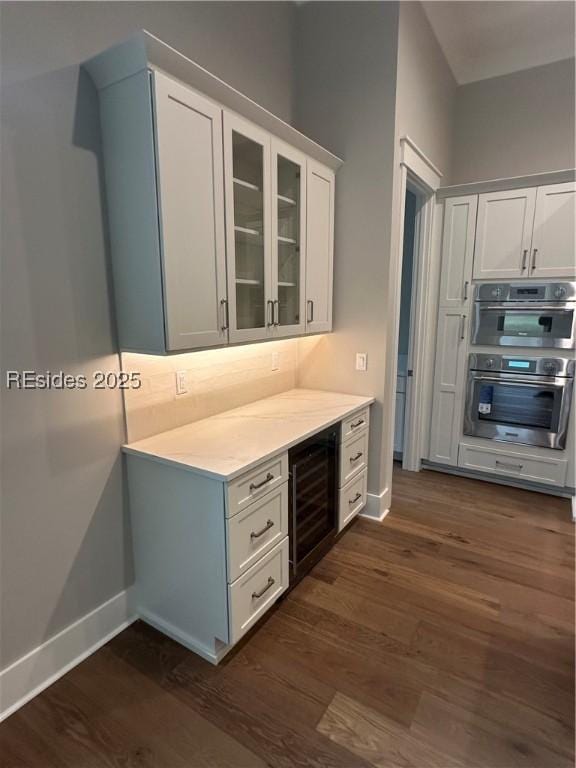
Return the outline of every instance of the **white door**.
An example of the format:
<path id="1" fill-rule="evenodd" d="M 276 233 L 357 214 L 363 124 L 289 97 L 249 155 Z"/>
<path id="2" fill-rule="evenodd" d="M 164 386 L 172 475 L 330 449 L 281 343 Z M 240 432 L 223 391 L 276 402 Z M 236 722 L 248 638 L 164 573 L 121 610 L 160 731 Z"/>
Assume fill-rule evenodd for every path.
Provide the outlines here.
<path id="1" fill-rule="evenodd" d="M 274 308 L 272 290 L 270 135 L 265 131 L 231 113 L 224 112 L 224 169 L 226 212 L 226 233 L 230 336 L 230 342 L 250 341 L 274 337 Z"/>
<path id="2" fill-rule="evenodd" d="M 536 194 L 536 188 L 488 193 L 479 195 L 473 275 L 475 280 L 520 278 L 528 276 L 528 272 Z"/>
<path id="3" fill-rule="evenodd" d="M 304 290 L 306 255 L 306 156 L 277 139 L 272 138 L 272 299 L 274 303 L 274 332 L 276 336 L 286 336 L 303 334 L 305 330 L 305 294 Z"/>
<path id="4" fill-rule="evenodd" d="M 306 267 L 306 333 L 318 333 L 332 331 L 333 256 L 334 234 L 334 192 L 335 178 L 333 172 L 308 158 L 307 165 Z"/>
<path id="5" fill-rule="evenodd" d="M 565 183 L 539 187 L 537 191 L 530 268 L 530 277 L 572 277 L 576 274 L 575 225 L 576 182 Z"/>
<path id="6" fill-rule="evenodd" d="M 466 367 L 466 353 L 467 345 L 465 340 L 468 322 L 467 316 L 454 309 L 439 309 L 431 425 L 429 461 L 456 466 L 458 457 L 458 446 L 462 429 L 464 390 Z"/>
<path id="7" fill-rule="evenodd" d="M 166 348 L 171 351 L 225 344 L 228 340 L 225 318 L 226 286 L 221 110 L 211 102 L 156 71 L 153 80 L 158 185 L 165 313 Z"/>
<path id="8" fill-rule="evenodd" d="M 462 308 L 467 302 L 471 293 L 470 286 L 472 278 L 472 270 L 478 199 L 478 195 L 472 195 L 446 199 L 444 203 L 444 219 L 442 245 L 442 261 L 439 305 L 445 307 Z"/>

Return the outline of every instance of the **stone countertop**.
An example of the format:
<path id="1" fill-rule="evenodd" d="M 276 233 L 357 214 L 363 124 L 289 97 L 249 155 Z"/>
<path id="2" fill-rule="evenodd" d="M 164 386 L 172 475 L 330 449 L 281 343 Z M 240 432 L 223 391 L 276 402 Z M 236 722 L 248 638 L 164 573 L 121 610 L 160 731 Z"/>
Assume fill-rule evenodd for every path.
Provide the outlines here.
<path id="1" fill-rule="evenodd" d="M 126 453 L 177 466 L 223 481 L 229 481 L 265 460 L 279 454 L 323 429 L 342 420 L 357 410 L 374 402 L 374 398 L 370 397 L 303 389 L 293 389 L 202 420 L 125 445 L 123 449 Z"/>

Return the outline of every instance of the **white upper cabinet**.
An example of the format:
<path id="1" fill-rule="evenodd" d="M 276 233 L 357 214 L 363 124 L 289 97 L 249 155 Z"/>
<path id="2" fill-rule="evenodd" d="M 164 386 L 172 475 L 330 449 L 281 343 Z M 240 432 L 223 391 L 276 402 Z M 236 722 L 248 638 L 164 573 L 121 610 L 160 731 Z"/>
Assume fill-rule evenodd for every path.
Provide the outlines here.
<path id="1" fill-rule="evenodd" d="M 571 277 L 576 274 L 575 227 L 576 182 L 538 187 L 537 191 L 531 256 L 529 269 L 531 277 Z"/>
<path id="2" fill-rule="evenodd" d="M 305 332 L 305 294 L 306 236 L 306 156 L 282 142 L 273 138 L 271 147 L 272 154 L 272 297 L 274 308 L 274 330 L 277 337 L 301 334 Z"/>
<path id="3" fill-rule="evenodd" d="M 442 249 L 442 261 L 440 291 L 440 306 L 448 308 L 461 308 L 467 303 L 471 292 L 470 285 L 472 278 L 472 270 L 477 209 L 478 199 L 477 195 L 471 195 L 446 199 L 444 206 L 444 215 Z"/>
<path id="4" fill-rule="evenodd" d="M 145 31 L 84 63 L 99 91 L 118 341 L 121 350 L 161 354 L 331 330 L 334 197 L 334 172 L 343 161 Z M 167 72 L 178 72 L 178 80 L 171 78 Z"/>
<path id="5" fill-rule="evenodd" d="M 575 238 L 575 215 L 576 185 L 573 181 L 538 187 L 479 195 L 474 264 L 474 278 L 478 280 L 489 279 L 548 278 L 570 278 L 576 274 L 574 242 Z"/>
<path id="6" fill-rule="evenodd" d="M 333 171 L 309 159 L 307 165 L 307 180 L 306 299 L 306 330 L 309 334 L 331 331 L 332 325 L 333 254 L 334 238 L 334 191 L 335 181 Z"/>
<path id="7" fill-rule="evenodd" d="M 230 341 L 235 342 L 260 340 L 272 336 L 274 325 L 274 305 L 272 291 L 270 135 L 256 126 L 230 113 L 224 112 L 224 171 L 226 198 L 226 239 L 227 247 Z"/>
<path id="8" fill-rule="evenodd" d="M 161 74 L 153 75 L 158 187 L 165 311 L 166 349 L 172 351 L 219 345 L 227 341 L 225 316 L 226 278 L 222 152 L 222 111 L 211 102 Z"/>
<path id="9" fill-rule="evenodd" d="M 536 196 L 536 188 L 530 188 L 510 191 L 503 191 L 479 195 L 473 275 L 475 280 L 520 278 L 528 274 L 530 253 Z"/>

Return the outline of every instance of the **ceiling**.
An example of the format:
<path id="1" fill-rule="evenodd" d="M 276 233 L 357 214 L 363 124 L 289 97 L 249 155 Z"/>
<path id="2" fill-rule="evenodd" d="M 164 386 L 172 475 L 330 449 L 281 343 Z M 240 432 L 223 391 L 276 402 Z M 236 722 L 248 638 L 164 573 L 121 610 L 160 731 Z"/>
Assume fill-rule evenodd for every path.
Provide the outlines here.
<path id="1" fill-rule="evenodd" d="M 569 0 L 482 0 L 425 0 L 422 4 L 457 82 L 462 84 L 497 76 L 573 57 L 575 46 L 575 5 Z"/>

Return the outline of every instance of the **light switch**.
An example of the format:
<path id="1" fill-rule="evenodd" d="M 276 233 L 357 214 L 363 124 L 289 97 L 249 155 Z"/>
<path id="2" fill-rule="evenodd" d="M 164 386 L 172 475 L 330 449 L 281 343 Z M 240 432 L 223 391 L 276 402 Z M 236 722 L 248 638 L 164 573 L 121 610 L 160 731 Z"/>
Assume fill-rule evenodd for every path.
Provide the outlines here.
<path id="1" fill-rule="evenodd" d="M 279 356 L 279 352 L 272 352 L 272 371 L 276 371 L 279 370 L 279 361 L 280 363 Z"/>
<path id="2" fill-rule="evenodd" d="M 176 371 L 176 395 L 182 395 L 188 392 L 187 382 L 186 377 L 186 370 Z"/>
<path id="3" fill-rule="evenodd" d="M 367 353 L 356 353 L 356 371 L 367 371 Z"/>

